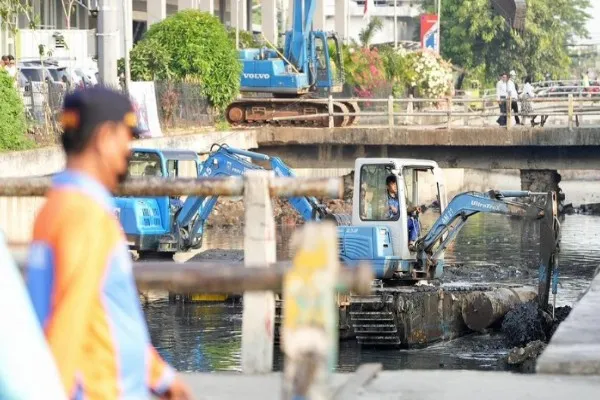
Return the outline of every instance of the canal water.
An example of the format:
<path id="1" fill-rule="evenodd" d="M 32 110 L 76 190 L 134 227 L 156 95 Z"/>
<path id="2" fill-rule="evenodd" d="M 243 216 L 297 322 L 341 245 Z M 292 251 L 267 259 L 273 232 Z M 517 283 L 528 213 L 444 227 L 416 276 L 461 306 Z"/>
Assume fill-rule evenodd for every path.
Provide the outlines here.
<path id="1" fill-rule="evenodd" d="M 184 305 L 158 301 L 146 306 L 145 311 L 153 343 L 168 362 L 181 371 L 240 371 L 240 360 L 242 313 L 241 306 L 232 304 Z M 536 284 L 537 272 L 539 226 L 501 216 L 479 214 L 470 219 L 446 254 L 446 262 L 456 265 L 448 269 L 446 280 L 460 282 L 514 282 Z M 501 360 L 508 351 L 501 334 L 487 335 L 476 334 L 417 350 L 361 350 L 353 341 L 340 343 L 338 371 L 354 371 L 358 365 L 368 362 L 381 362 L 385 369 L 463 369 L 498 370 L 506 368 Z M 559 262 L 561 280 L 556 305 L 572 305 L 589 283 L 600 261 L 600 216 L 568 215 L 561 222 L 562 238 Z M 243 249 L 243 235 L 240 229 L 208 230 L 205 240 L 205 249 Z M 280 227 L 277 244 L 278 259 L 290 258 L 286 243 L 294 227 Z M 279 371 L 282 366 L 282 355 L 276 350 L 274 367 Z M 231 252 L 234 258 L 241 253 Z"/>

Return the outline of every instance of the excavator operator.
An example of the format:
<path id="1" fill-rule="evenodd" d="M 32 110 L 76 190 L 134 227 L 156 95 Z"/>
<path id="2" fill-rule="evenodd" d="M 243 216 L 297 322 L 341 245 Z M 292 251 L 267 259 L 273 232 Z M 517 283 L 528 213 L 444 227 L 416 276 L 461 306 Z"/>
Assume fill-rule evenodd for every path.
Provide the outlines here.
<path id="1" fill-rule="evenodd" d="M 420 234 L 420 228 L 418 220 L 417 220 L 420 209 L 410 203 L 407 198 L 406 202 L 408 218 L 408 245 L 410 250 L 414 252 L 414 245 Z M 388 200 L 388 219 L 393 220 L 397 220 L 399 216 L 399 204 L 396 177 L 393 175 L 389 175 L 386 179 L 387 194 Z"/>

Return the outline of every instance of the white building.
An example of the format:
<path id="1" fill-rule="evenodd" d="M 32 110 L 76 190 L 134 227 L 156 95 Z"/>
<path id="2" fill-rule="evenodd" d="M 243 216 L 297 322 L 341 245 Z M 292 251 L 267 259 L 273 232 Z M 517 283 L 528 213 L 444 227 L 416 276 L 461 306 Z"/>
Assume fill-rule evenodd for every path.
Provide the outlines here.
<path id="1" fill-rule="evenodd" d="M 115 51 L 123 58 L 125 43 L 132 44 L 141 38 L 148 26 L 182 9 L 195 8 L 214 13 L 226 26 L 234 26 L 238 20 L 240 29 L 262 32 L 272 43 L 278 36 L 277 17 L 287 21 L 287 28 L 291 23 L 291 5 L 294 0 L 255 0 L 253 5 L 253 0 L 112 0 L 118 11 L 118 45 Z M 31 4 L 41 23 L 40 29 L 32 30 L 28 29 L 29 21 L 24 15 L 19 18 L 19 31 L 15 42 L 6 31 L 0 33 L 0 53 L 5 54 L 16 54 L 17 58 L 39 57 L 39 46 L 43 45 L 46 52 L 58 57 L 68 57 L 78 59 L 85 59 L 96 55 L 97 34 L 96 36 L 98 0 L 75 0 L 69 27 L 62 3 L 68 4 L 70 0 L 24 0 Z M 337 32 L 340 37 L 345 39 L 351 37 L 358 41 L 358 34 L 368 22 L 363 17 L 364 0 L 325 0 L 316 4 L 317 10 L 315 15 L 314 28 Z M 398 40 L 413 40 L 417 24 L 415 19 L 421 12 L 420 5 L 422 0 L 396 0 L 397 30 Z M 373 43 L 390 42 L 394 40 L 394 11 L 393 0 L 376 0 L 371 15 L 381 17 L 384 23 L 383 30 L 375 35 Z M 261 12 L 262 24 L 252 24 L 252 13 Z M 126 32 L 127 36 L 123 35 L 123 25 L 128 27 Z"/>

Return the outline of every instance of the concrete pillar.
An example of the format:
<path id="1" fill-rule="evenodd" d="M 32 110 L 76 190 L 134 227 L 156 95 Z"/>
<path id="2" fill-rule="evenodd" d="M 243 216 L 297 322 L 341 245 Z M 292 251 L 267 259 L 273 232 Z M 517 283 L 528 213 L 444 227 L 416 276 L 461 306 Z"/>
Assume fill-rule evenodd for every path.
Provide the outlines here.
<path id="1" fill-rule="evenodd" d="M 557 194 L 557 198 L 559 205 L 563 203 L 565 198 L 559 186 L 561 179 L 561 175 L 555 170 L 520 170 L 521 184 L 521 189 L 533 192 L 540 192 L 555 191 Z"/>
<path id="2" fill-rule="evenodd" d="M 214 0 L 198 0 L 200 10 L 204 12 L 209 12 L 212 16 L 215 13 Z"/>
<path id="3" fill-rule="evenodd" d="M 147 8 L 147 26 L 149 29 L 152 24 L 159 22 L 163 20 L 167 17 L 167 7 L 166 0 L 147 0 L 146 6 Z"/>
<path id="4" fill-rule="evenodd" d="M 294 0 L 283 0 L 283 18 L 285 29 L 286 31 L 291 30 L 293 13 L 293 6 Z"/>
<path id="5" fill-rule="evenodd" d="M 230 4 L 231 16 L 231 26 L 234 28 L 238 27 L 240 31 L 243 30 L 249 30 L 247 26 L 247 2 L 244 0 L 229 0 Z"/>
<path id="6" fill-rule="evenodd" d="M 318 30 L 325 30 L 326 17 L 325 16 L 325 1 L 317 1 L 315 4 L 315 8 L 316 8 L 314 16 L 313 25 L 313 29 Z"/>
<path id="7" fill-rule="evenodd" d="M 114 87 L 118 87 L 119 83 L 117 72 L 117 57 L 120 49 L 119 42 L 120 35 L 118 29 L 119 25 L 118 23 L 120 11 L 118 0 L 99 0 L 98 29 L 98 58 L 99 75 L 101 83 Z"/>
<path id="8" fill-rule="evenodd" d="M 277 24 L 277 9 L 275 0 L 262 0 L 262 32 L 266 39 L 274 45 L 277 46 L 278 33 Z"/>
<path id="9" fill-rule="evenodd" d="M 348 18 L 349 8 L 349 0 L 335 0 L 335 30 L 344 43 L 347 43 L 348 39 Z"/>

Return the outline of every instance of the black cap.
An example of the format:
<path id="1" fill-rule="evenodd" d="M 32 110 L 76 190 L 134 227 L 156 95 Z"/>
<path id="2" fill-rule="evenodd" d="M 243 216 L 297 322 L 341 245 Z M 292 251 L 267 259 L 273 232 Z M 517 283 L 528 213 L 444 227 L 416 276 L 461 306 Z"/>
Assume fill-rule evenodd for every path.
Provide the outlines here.
<path id="1" fill-rule="evenodd" d="M 130 100 L 126 95 L 108 88 L 100 86 L 77 90 L 65 97 L 60 121 L 64 134 L 75 135 L 90 136 L 99 125 L 109 121 L 118 122 L 122 122 L 129 126 L 134 137 L 139 138 L 142 132 L 138 127 L 137 118 L 132 104 Z"/>

